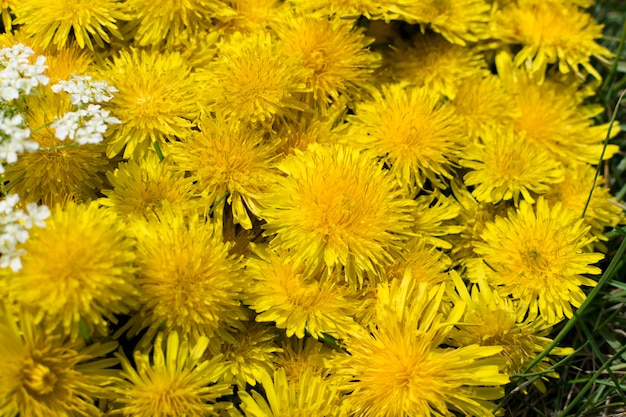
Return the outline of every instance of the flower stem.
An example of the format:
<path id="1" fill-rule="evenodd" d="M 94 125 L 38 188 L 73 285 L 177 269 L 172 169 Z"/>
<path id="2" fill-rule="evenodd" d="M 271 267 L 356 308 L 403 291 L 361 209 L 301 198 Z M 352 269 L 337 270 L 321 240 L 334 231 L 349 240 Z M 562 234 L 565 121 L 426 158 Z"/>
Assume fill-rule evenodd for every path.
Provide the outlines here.
<path id="1" fill-rule="evenodd" d="M 154 141 L 153 144 L 154 147 L 160 162 L 164 161 L 164 157 L 158 141 Z"/>
<path id="2" fill-rule="evenodd" d="M 211 206 L 209 213 L 209 216 L 212 217 L 216 207 L 231 194 L 227 191 Z"/>
<path id="3" fill-rule="evenodd" d="M 76 148 L 80 145 L 76 142 L 72 142 L 70 143 L 69 143 L 57 146 L 47 147 L 40 147 L 38 150 L 48 151 L 65 149 L 70 148 Z"/>

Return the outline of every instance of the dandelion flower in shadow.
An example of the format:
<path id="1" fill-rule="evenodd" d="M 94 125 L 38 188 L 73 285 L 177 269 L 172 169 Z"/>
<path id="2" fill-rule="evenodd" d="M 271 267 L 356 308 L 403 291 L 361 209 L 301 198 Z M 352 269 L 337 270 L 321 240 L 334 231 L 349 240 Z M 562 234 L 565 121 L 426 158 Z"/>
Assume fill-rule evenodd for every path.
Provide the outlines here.
<path id="1" fill-rule="evenodd" d="M 71 342 L 56 332 L 50 332 L 34 323 L 32 316 L 22 310 L 17 314 L 0 302 L 0 354 L 4 362 L 0 370 L 0 416 L 27 416 L 32 417 L 65 416 L 71 417 L 100 416 L 101 412 L 96 405 L 96 400 L 110 398 L 107 387 L 113 383 L 118 372 L 109 368 L 118 364 L 117 359 L 105 357 L 118 346 L 116 342 L 96 343 L 86 347 L 81 339 Z"/>

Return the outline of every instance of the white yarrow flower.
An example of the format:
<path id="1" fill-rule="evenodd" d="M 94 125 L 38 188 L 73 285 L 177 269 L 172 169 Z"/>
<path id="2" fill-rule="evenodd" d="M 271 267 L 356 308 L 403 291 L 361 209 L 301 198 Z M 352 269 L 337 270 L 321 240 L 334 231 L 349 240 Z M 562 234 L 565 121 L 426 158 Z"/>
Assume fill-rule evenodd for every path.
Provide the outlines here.
<path id="1" fill-rule="evenodd" d="M 45 221 L 50 215 L 50 211 L 46 205 L 39 206 L 34 203 L 27 204 L 27 213 L 20 209 L 14 209 L 19 202 L 19 196 L 15 194 L 10 194 L 0 201 L 0 268 L 10 267 L 15 272 L 19 271 L 22 266 L 20 257 L 27 252 L 23 249 L 18 247 L 18 245 L 26 242 L 29 236 L 29 231 L 34 226 L 41 227 L 45 227 Z"/>
<path id="2" fill-rule="evenodd" d="M 4 113 L 0 111 L 0 164 L 5 163 L 13 163 L 17 161 L 19 153 L 23 153 L 27 151 L 32 153 L 38 149 L 39 145 L 37 142 L 29 140 L 30 136 L 30 129 L 24 127 L 24 117 L 20 114 L 9 117 L 5 117 Z M 5 170 L 2 167 L 2 172 Z"/>
<path id="3" fill-rule="evenodd" d="M 33 49 L 22 44 L 18 44 L 10 48 L 4 48 L 0 49 L 0 98 L 6 101 L 16 100 L 22 94 L 29 95 L 33 89 L 40 85 L 48 85 L 49 78 L 43 74 L 47 68 L 45 64 L 46 57 L 42 56 L 38 56 L 35 61 L 35 64 L 31 64 L 29 59 L 34 53 Z"/>
<path id="4" fill-rule="evenodd" d="M 118 91 L 115 87 L 109 86 L 107 82 L 103 81 L 92 81 L 92 76 L 80 76 L 72 74 L 69 81 L 62 80 L 52 86 L 53 92 L 58 93 L 62 91 L 69 93 L 71 103 L 75 105 L 83 105 L 91 103 L 100 103 L 110 101 L 113 97 L 113 93 Z"/>
<path id="5" fill-rule="evenodd" d="M 89 104 L 87 108 L 82 108 L 74 112 L 68 112 L 60 119 L 52 123 L 51 127 L 55 129 L 55 137 L 61 140 L 69 139 L 81 145 L 99 143 L 103 141 L 103 136 L 106 132 L 109 124 L 118 124 L 122 122 L 119 119 L 109 116 L 110 112 L 101 108 L 101 106 L 96 104 Z"/>

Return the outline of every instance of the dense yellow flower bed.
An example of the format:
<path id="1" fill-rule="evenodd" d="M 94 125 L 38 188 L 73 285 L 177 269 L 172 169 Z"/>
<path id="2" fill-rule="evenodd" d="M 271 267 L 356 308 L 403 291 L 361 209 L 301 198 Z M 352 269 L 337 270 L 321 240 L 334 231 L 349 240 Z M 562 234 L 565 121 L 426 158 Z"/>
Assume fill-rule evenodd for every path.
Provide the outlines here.
<path id="1" fill-rule="evenodd" d="M 508 383 L 550 344 L 551 328 L 572 316 L 599 275 L 606 230 L 624 219 L 594 168 L 619 150 L 604 143 L 609 126 L 593 122 L 601 108 L 588 102 L 600 82 L 594 63 L 612 56 L 598 41 L 603 31 L 587 11 L 590 0 L 406 0 L 379 2 L 364 0 L 6 0 L 0 2 L 5 33 L 0 36 L 0 157 L 3 184 L 0 208 L 0 416 L 246 416 L 491 416 Z M 547 356 L 530 370 L 558 379 Z M 573 351 L 563 346 L 551 351 L 557 357 Z M 539 378 L 530 389 L 545 389 Z"/>

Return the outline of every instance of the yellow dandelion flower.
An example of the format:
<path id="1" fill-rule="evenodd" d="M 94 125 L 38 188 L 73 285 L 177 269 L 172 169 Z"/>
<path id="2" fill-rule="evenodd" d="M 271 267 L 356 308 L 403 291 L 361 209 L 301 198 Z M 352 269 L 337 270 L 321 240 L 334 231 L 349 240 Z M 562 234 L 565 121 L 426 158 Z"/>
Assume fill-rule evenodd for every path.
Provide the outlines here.
<path id="1" fill-rule="evenodd" d="M 47 67 L 46 74 L 50 79 L 49 85 L 53 85 L 60 80 L 69 80 L 72 74 L 85 74 L 89 72 L 90 66 L 94 60 L 93 52 L 80 49 L 76 42 L 71 42 L 65 47 L 53 53 L 46 53 L 46 63 Z"/>
<path id="2" fill-rule="evenodd" d="M 467 260 L 475 257 L 472 242 L 481 241 L 480 237 L 487 223 L 492 221 L 498 216 L 506 216 L 507 210 L 510 206 L 505 200 L 497 204 L 489 203 L 479 203 L 472 195 L 465 185 L 459 180 L 451 181 L 451 187 L 454 197 L 459 203 L 460 209 L 456 223 L 461 225 L 458 234 L 447 238 L 451 244 L 451 250 L 450 254 L 453 259 L 453 264 L 465 264 Z"/>
<path id="3" fill-rule="evenodd" d="M 304 264 L 311 270 L 320 268 L 324 265 L 331 269 L 343 267 L 346 278 L 351 286 L 361 286 L 366 275 L 375 281 L 378 270 L 399 251 L 411 227 L 413 202 L 403 197 L 400 191 L 394 186 L 393 179 L 376 164 L 352 148 L 336 145 L 323 145 L 311 144 L 305 152 L 295 151 L 295 155 L 286 157 L 277 167 L 286 175 L 274 177 L 263 203 L 262 217 L 268 222 L 264 225 L 266 235 L 272 236 L 271 247 L 287 251 L 297 266 Z"/>
<path id="4" fill-rule="evenodd" d="M 128 16 L 121 11 L 122 3 L 117 0 L 101 0 L 97 1 L 85 0 L 20 0 L 13 11 L 16 15 L 15 24 L 24 25 L 23 29 L 28 36 L 32 37 L 45 48 L 52 43 L 56 48 L 62 49 L 67 43 L 71 33 L 81 49 L 87 46 L 90 50 L 94 49 L 93 41 L 98 47 L 104 47 L 104 43 L 110 43 L 109 33 L 118 38 L 123 38 L 117 26 L 117 20 L 126 20 Z"/>
<path id="5" fill-rule="evenodd" d="M 224 381 L 230 384 L 236 384 L 240 390 L 245 390 L 247 384 L 254 386 L 264 372 L 273 372 L 276 353 L 281 350 L 276 341 L 278 334 L 275 326 L 262 323 L 256 323 L 252 317 L 252 321 L 244 322 L 242 329 L 232 334 L 230 339 L 223 340 L 218 352 L 222 354 L 227 365 L 227 369 L 224 374 Z"/>
<path id="6" fill-rule="evenodd" d="M 312 70 L 307 83 L 311 89 L 314 102 L 322 104 L 330 103 L 341 95 L 358 93 L 358 89 L 372 82 L 372 74 L 374 70 L 380 63 L 380 57 L 367 49 L 372 42 L 373 38 L 366 38 L 361 31 L 354 28 L 353 24 L 337 19 L 321 19 L 310 17 L 300 17 L 288 16 L 278 25 L 274 28 L 283 42 L 283 49 L 290 55 L 300 55 L 306 68 Z"/>
<path id="7" fill-rule="evenodd" d="M 237 32 L 246 33 L 252 33 L 259 32 L 271 26 L 278 21 L 280 16 L 286 11 L 286 6 L 284 2 L 280 0 L 236 0 L 228 2 L 233 11 L 233 16 L 221 19 L 222 21 L 215 24 L 221 30 L 223 25 L 223 31 L 226 33 L 233 33 Z"/>
<path id="8" fill-rule="evenodd" d="M 591 64 L 590 57 L 607 58 L 612 56 L 611 52 L 594 41 L 602 37 L 602 26 L 595 23 L 591 15 L 574 4 L 563 2 L 525 0 L 512 3 L 497 12 L 491 36 L 510 44 L 522 44 L 522 49 L 515 55 L 515 66 L 525 66 L 531 73 L 544 74 L 548 64 L 558 63 L 559 72 L 566 73 L 572 71 L 581 76 L 580 67 L 599 80 L 600 76 Z"/>
<path id="9" fill-rule="evenodd" d="M 238 327 L 240 319 L 245 318 L 239 299 L 242 283 L 239 260 L 228 254 L 230 245 L 224 243 L 219 228 L 195 216 L 184 216 L 182 208 L 164 203 L 161 208 L 145 218 L 137 219 L 132 226 L 133 232 L 137 237 L 137 283 L 139 291 L 139 311 L 120 332 L 130 328 L 129 334 L 134 335 L 143 329 L 149 329 L 139 344 L 144 347 L 151 340 L 161 326 L 179 332 L 182 337 L 196 340 L 202 336 L 210 337 L 224 333 L 231 327 Z"/>
<path id="10" fill-rule="evenodd" d="M 455 96 L 451 102 L 456 114 L 461 120 L 466 132 L 474 139 L 485 135 L 489 128 L 495 125 L 503 125 L 510 124 L 517 113 L 514 100 L 505 90 L 500 79 L 496 76 L 491 74 L 486 75 L 476 74 L 466 78 L 458 84 Z"/>
<path id="11" fill-rule="evenodd" d="M 597 164 L 603 149 L 609 124 L 593 126 L 595 113 L 588 107 L 580 106 L 581 92 L 576 84 L 568 84 L 547 78 L 541 84 L 537 78 L 528 74 L 526 70 L 513 68 L 510 55 L 501 52 L 496 58 L 498 73 L 504 84 L 514 97 L 519 112 L 513 121 L 516 131 L 524 133 L 526 137 L 552 153 L 553 157 L 566 164 L 576 161 Z M 616 145 L 610 144 L 606 147 L 604 158 L 609 160 L 620 148 Z M 614 128 L 612 132 L 613 138 L 620 130 Z"/>
<path id="12" fill-rule="evenodd" d="M 311 338 L 306 338 L 302 339 L 293 337 L 291 338 L 286 338 L 281 345 L 281 351 L 276 354 L 276 361 L 277 367 L 284 369 L 286 376 L 288 382 L 298 384 L 301 376 L 308 371 L 312 376 L 328 377 L 328 368 L 325 364 L 325 359 L 329 357 L 334 353 L 333 349 L 326 344 Z"/>
<path id="13" fill-rule="evenodd" d="M 117 347 L 117 342 L 95 343 L 87 347 L 80 341 L 70 342 L 55 333 L 50 333 L 35 325 L 31 316 L 23 312 L 16 316 L 9 311 L 4 305 L 0 305 L 0 354 L 4 362 L 0 370 L 0 416 L 22 416 L 37 417 L 60 416 L 74 417 L 83 416 L 100 416 L 101 412 L 95 404 L 96 400 L 109 397 L 105 387 L 112 381 L 117 372 L 106 368 L 116 365 L 117 360 L 104 357 Z"/>
<path id="14" fill-rule="evenodd" d="M 187 0 L 183 2 L 168 0 L 163 0 L 148 2 L 141 0 L 125 0 L 124 9 L 132 19 L 136 31 L 134 35 L 135 43 L 139 46 L 146 46 L 155 45 L 164 40 L 171 41 L 182 35 L 189 30 L 195 31 L 204 29 L 208 29 L 212 18 L 234 14 L 224 2 L 217 0 Z"/>
<path id="15" fill-rule="evenodd" d="M 227 367 L 221 354 L 208 360 L 202 360 L 209 342 L 207 337 L 200 337 L 194 344 L 174 332 L 169 332 L 165 341 L 162 333 L 159 333 L 152 349 L 152 359 L 148 352 L 135 351 L 134 358 L 135 367 L 124 355 L 115 354 L 121 361 L 123 378 L 111 388 L 118 395 L 114 401 L 112 415 L 119 415 L 137 417 L 202 416 L 218 416 L 219 410 L 226 410 L 233 407 L 232 403 L 219 401 L 220 397 L 232 394 L 232 388 L 230 384 L 219 382 Z"/>
<path id="16" fill-rule="evenodd" d="M 237 32 L 220 45 L 218 57 L 208 65 L 206 71 L 201 73 L 200 81 L 205 85 L 204 89 L 208 102 L 208 109 L 217 111 L 245 122 L 258 123 L 270 128 L 276 117 L 281 118 L 293 115 L 295 110 L 306 110 L 306 104 L 299 100 L 299 94 L 311 91 L 306 85 L 306 81 L 310 75 L 310 70 L 306 69 L 298 56 L 290 56 L 282 50 L 281 44 L 273 39 L 269 33 L 261 32 L 245 36 Z"/>
<path id="17" fill-rule="evenodd" d="M 393 7 L 388 3 L 370 0 L 289 0 L 288 3 L 294 5 L 296 9 L 314 17 L 326 17 L 331 16 L 346 19 L 356 19 L 362 15 L 368 19 L 381 18 L 387 21 L 390 17 L 398 15 L 390 11 Z"/>
<path id="18" fill-rule="evenodd" d="M 446 272 L 450 266 L 450 261 L 443 253 L 432 246 L 428 245 L 426 240 L 421 238 L 412 238 L 406 245 L 401 257 L 395 261 L 386 268 L 386 277 L 390 280 L 396 279 L 401 280 L 408 269 L 413 279 L 420 283 L 425 283 L 430 286 L 434 285 L 438 285 L 450 280 Z"/>
<path id="19" fill-rule="evenodd" d="M 460 323 L 456 325 L 449 335 L 453 345 L 458 347 L 478 344 L 482 346 L 500 346 L 504 349 L 498 355 L 506 361 L 505 372 L 511 377 L 525 371 L 526 366 L 544 350 L 553 341 L 547 337 L 553 327 L 545 323 L 541 317 L 534 320 L 517 321 L 518 316 L 516 303 L 509 298 L 499 296 L 490 289 L 488 285 L 474 286 L 470 294 L 460 277 L 456 275 L 457 282 L 456 287 L 459 294 L 459 299 L 468 306 Z M 529 372 L 544 372 L 554 363 L 549 357 L 545 358 L 532 368 Z M 551 355 L 567 355 L 574 351 L 570 348 L 556 348 L 551 351 Z M 541 380 L 537 380 L 534 384 L 544 393 L 545 387 Z M 559 378 L 558 372 L 546 372 L 546 376 Z"/>
<path id="20" fill-rule="evenodd" d="M 491 6 L 484 0 L 433 0 L 421 1 L 405 0 L 400 2 L 400 18 L 410 23 L 420 25 L 423 33 L 428 26 L 435 32 L 439 33 L 449 41 L 463 46 L 468 42 L 476 42 L 487 37 L 487 25 L 490 19 Z"/>
<path id="21" fill-rule="evenodd" d="M 481 52 L 477 48 L 463 46 L 451 43 L 440 35 L 430 34 L 417 35 L 409 42 L 400 42 L 391 46 L 392 52 L 389 58 L 386 62 L 388 66 L 387 70 L 395 82 L 407 82 L 419 87 L 426 87 L 434 92 L 441 94 L 449 98 L 454 98 L 457 86 L 467 77 L 474 74 L 488 74 L 486 62 Z"/>
<path id="22" fill-rule="evenodd" d="M 373 100 L 357 104 L 354 116 L 350 118 L 354 127 L 354 136 L 350 144 L 363 151 L 365 155 L 373 159 L 381 158 L 390 167 L 390 171 L 401 187 L 411 193 L 422 188 L 428 179 L 435 187 L 445 187 L 441 178 L 451 178 L 450 168 L 456 159 L 457 150 L 465 139 L 461 125 L 455 116 L 453 108 L 443 101 L 439 95 L 426 88 L 403 88 L 400 84 L 384 85 L 381 92 L 375 92 Z"/>
<path id="23" fill-rule="evenodd" d="M 604 255 L 597 253 L 585 253 L 581 250 L 595 239 L 587 237 L 590 227 L 586 226 L 578 214 L 566 209 L 558 202 L 551 208 L 543 198 L 539 198 L 535 208 L 522 200 L 518 210 L 510 210 L 507 218 L 497 217 L 494 222 L 486 224 L 485 229 L 481 236 L 483 242 L 475 242 L 475 252 L 483 257 L 484 261 L 492 270 L 488 274 L 488 281 L 502 296 L 511 295 L 527 306 L 529 319 L 534 319 L 540 314 L 548 324 L 556 323 L 565 317 L 572 318 L 572 307 L 579 307 L 586 297 L 580 286 L 595 286 L 595 281 L 580 274 L 598 274 L 602 271 L 597 267 L 591 265 L 602 259 Z"/>
<path id="24" fill-rule="evenodd" d="M 97 198 L 97 190 L 102 188 L 109 163 L 104 156 L 106 146 L 102 144 L 55 149 L 67 143 L 55 137 L 55 130 L 48 126 L 31 133 L 30 139 L 38 143 L 40 148 L 37 152 L 20 154 L 16 163 L 5 165 L 4 178 L 8 192 L 19 194 L 23 202 L 40 202 L 52 207 L 57 204 L 64 204 L 68 201 L 87 202 Z M 30 97 L 27 101 L 26 117 L 28 125 L 33 128 L 47 125 L 66 112 L 73 110 L 67 98 L 48 92 Z"/>
<path id="25" fill-rule="evenodd" d="M 176 52 L 180 54 L 189 67 L 193 70 L 198 70 L 205 67 L 213 60 L 217 53 L 217 43 L 221 36 L 221 33 L 213 30 L 193 30 L 195 31 L 186 30 L 174 39 L 168 41 L 162 48 L 168 52 Z"/>
<path id="26" fill-rule="evenodd" d="M 27 253 L 21 258 L 23 266 L 21 270 L 8 276 L 8 288 L 10 297 L 34 312 L 37 322 L 43 320 L 49 328 L 60 326 L 63 333 L 73 338 L 78 336 L 80 320 L 84 323 L 89 331 L 106 335 L 108 322 L 116 323 L 115 314 L 128 314 L 136 305 L 133 261 L 135 257 L 132 242 L 127 233 L 125 226 L 113 212 L 99 208 L 97 204 L 81 205 L 70 203 L 63 209 L 57 205 L 44 227 L 30 230 L 30 236 L 23 247 Z"/>
<path id="27" fill-rule="evenodd" d="M 551 153 L 557 159 L 566 164 L 576 161 L 597 164 L 604 146 L 608 124 L 593 126 L 595 113 L 590 113 L 587 108 L 580 106 L 580 92 L 575 85 L 567 85 L 547 79 L 541 85 L 536 77 L 530 76 L 525 70 L 513 68 L 510 55 L 502 53 L 495 58 L 498 72 L 506 87 L 512 94 L 520 113 L 513 120 L 516 131 L 525 133 L 527 138 L 532 140 Z M 604 154 L 605 159 L 611 158 L 620 148 L 616 145 L 609 144 Z M 613 136 L 618 133 L 619 129 L 613 129 Z"/>
<path id="28" fill-rule="evenodd" d="M 239 391 L 238 395 L 241 400 L 241 407 L 246 417 L 269 417 L 292 416 L 323 417 L 336 417 L 341 416 L 339 404 L 340 397 L 337 392 L 337 388 L 321 378 L 313 375 L 309 372 L 305 372 L 297 383 L 290 383 L 287 379 L 284 368 L 273 372 L 273 377 L 266 373 L 261 378 L 261 383 L 265 396 L 254 390 L 250 394 L 245 391 Z"/>
<path id="29" fill-rule="evenodd" d="M 437 191 L 432 193 L 419 196 L 415 198 L 416 206 L 413 212 L 414 221 L 413 228 L 413 232 L 427 243 L 438 248 L 447 249 L 451 249 L 452 245 L 449 243 L 450 235 L 454 235 L 460 233 L 463 229 L 456 219 L 459 216 L 462 206 L 451 197 L 446 196 Z"/>
<path id="30" fill-rule="evenodd" d="M 334 102 L 324 109 L 317 109 L 314 111 L 303 115 L 298 120 L 285 123 L 277 124 L 275 136 L 276 140 L 280 143 L 279 154 L 286 156 L 294 153 L 295 148 L 304 152 L 310 143 L 316 143 L 325 144 L 345 142 L 343 135 L 347 132 L 340 128 L 335 129 L 343 120 L 347 111 L 347 99 L 342 96 L 338 101 Z"/>
<path id="31" fill-rule="evenodd" d="M 287 257 L 255 245 L 253 250 L 257 257 L 248 260 L 246 272 L 252 281 L 246 289 L 245 303 L 259 314 L 255 319 L 260 322 L 274 321 L 278 329 L 286 329 L 287 336 L 305 337 L 305 332 L 318 339 L 325 333 L 341 339 L 355 325 L 350 315 L 355 303 L 344 295 L 344 291 L 329 278 L 322 281 L 304 274 L 304 266 L 295 266 Z"/>
<path id="32" fill-rule="evenodd" d="M 607 239 L 603 234 L 606 228 L 614 227 L 625 218 L 623 211 L 614 201 L 614 197 L 610 195 L 610 190 L 603 186 L 604 181 L 602 176 L 598 177 L 592 191 L 593 179 L 595 175 L 595 168 L 586 164 L 572 164 L 565 167 L 565 178 L 563 182 L 553 184 L 549 192 L 545 195 L 545 199 L 551 204 L 559 202 L 566 208 L 580 214 L 585 213 L 584 220 L 591 228 L 590 232 L 601 241 Z M 585 211 L 590 191 L 593 194 Z M 598 242 L 594 242 L 595 246 L 601 247 Z"/>
<path id="33" fill-rule="evenodd" d="M 405 279 L 392 281 L 390 285 L 382 284 L 378 286 L 377 325 L 368 331 L 355 334 L 343 344 L 348 354 L 334 357 L 331 362 L 342 391 L 351 392 L 345 399 L 350 405 L 351 415 L 385 417 L 451 415 L 453 410 L 465 415 L 492 417 L 491 409 L 495 406 L 489 402 L 502 396 L 504 392 L 499 386 L 508 383 L 507 376 L 499 372 L 504 362 L 495 356 L 501 351 L 501 347 L 466 346 L 455 349 L 440 347 L 453 325 L 457 323 L 465 305 L 459 303 L 446 318 L 439 310 L 445 290 L 445 286 L 428 287 L 425 283 L 415 287 L 415 282 L 409 275 Z"/>
<path id="34" fill-rule="evenodd" d="M 550 190 L 550 185 L 564 180 L 564 171 L 561 163 L 554 159 L 550 154 L 522 135 L 516 134 L 511 127 L 492 129 L 480 140 L 468 146 L 463 152 L 459 164 L 471 170 L 462 178 L 467 186 L 475 186 L 472 195 L 480 202 L 498 203 L 502 200 L 512 200 L 517 205 L 521 195 L 526 202 L 534 203 L 531 193 L 544 194 Z"/>
<path id="35" fill-rule="evenodd" d="M 197 204 L 192 198 L 194 193 L 193 180 L 185 177 L 184 173 L 175 171 L 165 161 L 161 162 L 155 153 L 148 153 L 140 161 L 132 160 L 120 163 L 114 171 L 107 172 L 107 178 L 112 189 L 104 189 L 100 191 L 107 197 L 97 200 L 101 205 L 113 208 L 119 215 L 128 216 L 134 213 L 144 215 L 161 207 L 164 201 L 174 205 L 181 205 L 192 211 Z"/>
<path id="36" fill-rule="evenodd" d="M 227 202 L 232 205 L 234 221 L 246 229 L 252 229 L 252 224 L 248 211 L 257 216 L 260 214 L 259 199 L 264 192 L 269 174 L 276 155 L 275 147 L 267 144 L 263 131 L 251 127 L 232 117 L 228 118 L 217 116 L 213 118 L 202 118 L 198 124 L 198 130 L 193 132 L 187 139 L 176 142 L 169 147 L 174 164 L 173 171 L 187 171 L 202 195 L 206 197 L 207 206 L 215 203 L 228 192 Z"/>
<path id="37" fill-rule="evenodd" d="M 102 71 L 102 75 L 108 82 L 119 90 L 109 105 L 112 115 L 121 120 L 121 124 L 111 126 L 109 135 L 111 139 L 108 144 L 107 156 L 111 158 L 119 153 L 125 147 L 124 158 L 145 153 L 155 140 L 162 145 L 167 140 L 186 137 L 191 133 L 192 122 L 200 115 L 197 100 L 197 81 L 180 54 L 132 49 L 123 51 L 109 60 Z"/>

